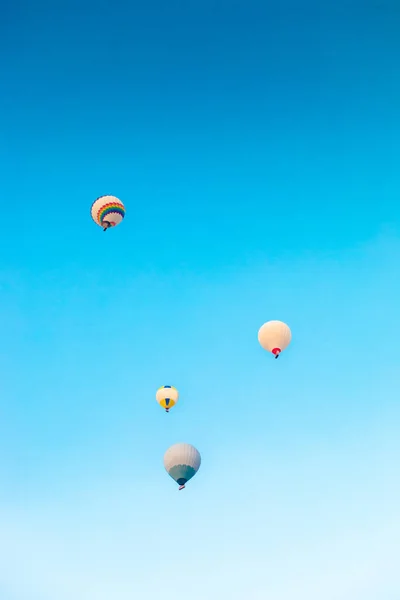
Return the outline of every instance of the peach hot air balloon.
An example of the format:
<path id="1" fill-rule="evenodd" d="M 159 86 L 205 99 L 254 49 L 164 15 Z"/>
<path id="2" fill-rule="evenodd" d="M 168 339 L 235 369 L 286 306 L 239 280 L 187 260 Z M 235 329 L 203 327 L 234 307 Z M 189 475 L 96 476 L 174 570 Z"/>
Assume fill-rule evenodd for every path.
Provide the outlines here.
<path id="1" fill-rule="evenodd" d="M 287 324 L 281 321 L 273 320 L 274 321 L 269 321 L 263 324 L 258 333 L 258 340 L 261 346 L 267 351 L 275 355 L 275 358 L 278 358 L 281 352 L 287 348 L 291 341 L 291 331 Z"/>
<path id="2" fill-rule="evenodd" d="M 103 228 L 103 231 L 116 226 L 121 223 L 125 216 L 125 208 L 122 202 L 114 196 L 106 195 L 96 199 L 91 208 L 91 216 L 96 224 Z"/>

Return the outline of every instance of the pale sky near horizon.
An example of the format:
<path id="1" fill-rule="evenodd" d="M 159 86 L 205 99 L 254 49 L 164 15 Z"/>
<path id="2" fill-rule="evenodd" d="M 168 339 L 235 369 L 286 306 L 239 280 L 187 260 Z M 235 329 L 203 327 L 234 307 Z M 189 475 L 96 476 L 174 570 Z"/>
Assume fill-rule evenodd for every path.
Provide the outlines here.
<path id="1" fill-rule="evenodd" d="M 400 304 L 400 134 L 400 6 L 396 3 L 340 3 L 333 7 L 313 3 L 227 2 L 117 3 L 82 1 L 51 3 L 9 2 L 0 25 L 2 87 L 0 149 L 5 215 L 1 237 L 0 302 L 3 324 L 0 339 L 0 600 L 341 600 L 398 600 L 400 596 L 399 372 Z M 163 469 L 163 453 L 179 440 L 194 444 L 203 456 L 200 471 L 181 493 Z M 292 328 L 293 341 L 277 362 L 257 345 L 257 329 L 268 319 L 282 319 Z M 122 198 L 127 211 L 124 223 L 105 234 L 90 219 L 90 205 L 97 196 L 110 193 Z M 167 416 L 154 401 L 157 387 L 174 384 L 180 392 L 179 404 Z"/>

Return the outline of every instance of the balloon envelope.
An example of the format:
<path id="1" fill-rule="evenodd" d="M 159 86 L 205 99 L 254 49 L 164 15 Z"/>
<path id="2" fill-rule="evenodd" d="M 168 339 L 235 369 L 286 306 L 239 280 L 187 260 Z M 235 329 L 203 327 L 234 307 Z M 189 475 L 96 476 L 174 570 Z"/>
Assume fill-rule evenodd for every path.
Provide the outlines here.
<path id="1" fill-rule="evenodd" d="M 287 348 L 291 340 L 291 331 L 287 324 L 280 321 L 268 321 L 259 330 L 258 335 L 258 339 L 261 346 L 266 350 L 273 353 L 276 357 L 279 356 L 280 352 Z"/>
<path id="2" fill-rule="evenodd" d="M 167 472 L 180 486 L 184 486 L 197 472 L 201 463 L 201 456 L 197 449 L 192 445 L 185 443 L 179 443 L 170 447 L 166 452 L 164 456 L 164 465 Z"/>
<path id="3" fill-rule="evenodd" d="M 114 196 L 106 195 L 96 199 L 91 208 L 91 215 L 96 224 L 106 229 L 120 224 L 124 218 L 125 214 L 125 208 L 122 202 Z"/>
<path id="4" fill-rule="evenodd" d="M 177 403 L 179 396 L 178 390 L 173 386 L 167 385 L 159 388 L 156 393 L 156 399 L 159 404 L 167 411 L 171 408 Z"/>

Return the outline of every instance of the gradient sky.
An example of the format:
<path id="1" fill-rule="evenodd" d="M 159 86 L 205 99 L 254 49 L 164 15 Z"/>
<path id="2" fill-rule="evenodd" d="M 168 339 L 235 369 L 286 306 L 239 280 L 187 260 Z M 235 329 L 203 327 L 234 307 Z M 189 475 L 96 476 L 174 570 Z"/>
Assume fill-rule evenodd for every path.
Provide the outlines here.
<path id="1" fill-rule="evenodd" d="M 398 600 L 400 596 L 399 367 L 400 309 L 400 6 L 398 2 L 323 3 L 148 0 L 142 3 L 77 0 L 9 2 L 1 4 L 0 35 L 1 176 L 3 204 L 0 282 L 1 333 L 0 338 L 0 599 L 14 600 Z M 201 470 L 182 493 L 164 471 L 163 453 L 179 440 L 194 444 L 202 454 Z M 121 226 L 104 234 L 90 219 L 91 202 L 102 194 L 116 194 L 126 204 L 127 214 Z M 257 329 L 269 319 L 283 319 L 292 328 L 293 342 L 277 362 L 260 348 Z M 162 384 L 176 385 L 180 392 L 179 405 L 167 416 L 155 402 L 155 390 Z"/>

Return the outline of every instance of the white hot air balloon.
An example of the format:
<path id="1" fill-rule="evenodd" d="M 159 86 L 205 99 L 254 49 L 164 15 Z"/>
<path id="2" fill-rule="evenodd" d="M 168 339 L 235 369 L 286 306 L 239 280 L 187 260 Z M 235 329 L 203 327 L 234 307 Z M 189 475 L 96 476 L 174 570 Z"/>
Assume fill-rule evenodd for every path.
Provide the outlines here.
<path id="1" fill-rule="evenodd" d="M 179 396 L 178 390 L 173 386 L 167 385 L 159 388 L 156 393 L 156 401 L 166 410 L 167 414 L 171 408 L 177 403 Z"/>
<path id="2" fill-rule="evenodd" d="M 125 208 L 122 202 L 114 196 L 106 195 L 96 199 L 91 208 L 91 215 L 95 223 L 101 227 L 102 227 L 104 232 L 109 228 L 114 227 L 121 223 L 125 215 Z"/>
<path id="3" fill-rule="evenodd" d="M 179 490 L 185 489 L 185 485 L 197 472 L 201 463 L 201 456 L 197 449 L 191 445 L 186 443 L 177 443 L 169 448 L 164 455 L 164 465 L 167 472 L 179 485 Z"/>
<path id="4" fill-rule="evenodd" d="M 258 335 L 259 344 L 266 350 L 275 355 L 275 358 L 278 358 L 281 352 L 289 346 L 291 339 L 291 331 L 287 324 L 276 320 L 266 322 L 259 330 Z"/>

